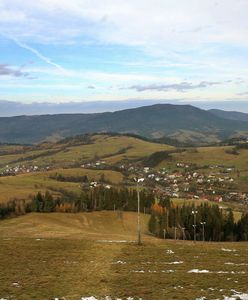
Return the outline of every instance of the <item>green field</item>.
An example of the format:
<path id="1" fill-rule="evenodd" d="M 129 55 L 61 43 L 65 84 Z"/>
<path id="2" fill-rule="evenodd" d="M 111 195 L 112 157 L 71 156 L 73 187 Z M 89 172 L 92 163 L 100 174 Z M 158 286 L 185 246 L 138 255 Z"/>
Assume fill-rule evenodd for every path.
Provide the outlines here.
<path id="1" fill-rule="evenodd" d="M 97 299 L 104 299 L 109 296 L 113 299 L 141 298 L 150 300 L 165 299 L 222 299 L 226 296 L 236 295 L 234 299 L 248 299 L 237 297 L 238 293 L 248 293 L 247 281 L 248 243 L 208 243 L 166 240 L 159 240 L 148 235 L 146 227 L 147 216 L 142 216 L 143 245 L 139 246 L 134 243 L 136 236 L 136 214 L 125 212 L 122 217 L 116 212 L 95 212 L 93 213 L 65 214 L 54 213 L 50 214 L 31 214 L 18 218 L 1 221 L 0 226 L 0 239 L 1 243 L 0 260 L 0 299 L 36 299 L 40 300 L 51 299 L 76 299 L 93 296 Z"/>

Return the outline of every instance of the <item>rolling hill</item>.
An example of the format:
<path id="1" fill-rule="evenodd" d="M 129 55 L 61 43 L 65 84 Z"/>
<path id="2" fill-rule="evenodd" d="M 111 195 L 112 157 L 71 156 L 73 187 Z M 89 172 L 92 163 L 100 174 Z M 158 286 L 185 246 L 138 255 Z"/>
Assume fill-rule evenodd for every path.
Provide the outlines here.
<path id="1" fill-rule="evenodd" d="M 49 115 L 24 116 L 0 118 L 0 143 L 36 143 L 48 140 L 57 140 L 74 135 L 85 133 L 104 132 L 132 133 L 151 138 L 160 138 L 165 136 L 174 138 L 184 142 L 192 142 L 196 145 L 198 140 L 200 145 L 215 143 L 231 137 L 240 133 L 248 133 L 248 122 L 233 120 L 228 120 L 221 117 L 217 116 L 210 112 L 188 105 L 155 104 L 155 105 L 113 112 L 86 114 L 71 114 Z M 199 135 L 204 135 L 204 138 L 198 139 Z"/>
<path id="2" fill-rule="evenodd" d="M 81 165 L 98 160 L 104 160 L 105 165 L 113 166 L 123 161 L 133 161 L 140 160 L 158 151 L 165 151 L 174 149 L 173 147 L 163 144 L 153 143 L 139 139 L 134 137 L 114 134 L 113 135 L 99 134 L 97 135 L 90 135 L 72 138 L 68 138 L 58 143 L 48 143 L 32 146 L 0 145 L 0 203 L 16 199 L 27 199 L 30 195 L 34 195 L 39 191 L 45 192 L 47 190 L 53 192 L 54 190 L 63 189 L 69 192 L 80 193 L 81 189 L 78 182 L 59 182 L 53 178 L 57 173 L 66 176 L 70 176 L 79 177 L 86 176 L 92 181 L 99 180 L 100 177 L 104 175 L 105 179 L 115 185 L 121 184 L 123 176 L 120 172 L 112 170 L 92 170 L 81 168 Z M 13 176 L 1 177 L 1 171 L 23 165 L 28 166 L 37 166 L 40 172 L 32 172 Z"/>

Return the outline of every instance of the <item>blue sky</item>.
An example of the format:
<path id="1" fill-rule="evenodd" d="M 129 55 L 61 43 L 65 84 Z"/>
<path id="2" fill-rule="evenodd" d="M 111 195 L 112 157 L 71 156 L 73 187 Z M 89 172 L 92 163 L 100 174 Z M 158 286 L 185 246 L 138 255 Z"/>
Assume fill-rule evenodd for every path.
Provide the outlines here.
<path id="1" fill-rule="evenodd" d="M 248 97 L 248 0 L 108 0 L 104 1 L 100 0 L 0 0 L 0 100 L 20 101 L 25 103 L 38 102 L 55 102 L 142 99 L 173 99 L 184 102 L 191 101 L 246 101 Z"/>

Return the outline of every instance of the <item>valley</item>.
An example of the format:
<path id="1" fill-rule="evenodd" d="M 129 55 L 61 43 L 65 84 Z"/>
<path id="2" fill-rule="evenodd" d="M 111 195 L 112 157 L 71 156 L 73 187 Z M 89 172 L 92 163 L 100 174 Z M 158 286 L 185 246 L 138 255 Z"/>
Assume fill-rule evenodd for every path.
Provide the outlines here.
<path id="1" fill-rule="evenodd" d="M 54 143 L 45 143 L 34 145 L 0 145 L 0 206 L 3 212 L 14 200 L 15 210 L 0 221 L 0 268 L 6 271 L 0 275 L 1 287 L 0 298 L 8 300 L 13 299 L 57 299 L 61 300 L 100 299 L 194 299 L 247 299 L 247 242 L 234 242 L 231 234 L 224 243 L 217 235 L 218 242 L 208 241 L 203 242 L 200 223 L 205 203 L 210 207 L 217 204 L 224 217 L 232 208 L 234 221 L 237 225 L 247 210 L 247 162 L 248 150 L 242 146 L 235 155 L 232 151 L 237 145 L 209 147 L 177 147 L 159 143 L 150 142 L 140 138 L 118 134 L 88 134 L 70 138 Z M 169 221 L 165 240 L 162 232 L 157 229 L 152 233 L 151 216 L 161 209 L 163 199 L 171 199 L 171 208 L 165 207 L 171 215 L 175 208 L 179 211 L 185 207 L 191 207 L 198 210 L 196 244 L 192 241 L 193 235 L 191 228 L 182 231 L 180 223 L 174 226 L 173 221 Z M 139 186 L 141 197 L 141 228 L 142 246 L 137 245 L 137 183 L 136 178 L 143 179 Z M 28 208 L 37 203 L 39 193 L 45 197 L 39 205 L 46 205 L 38 211 Z M 50 208 L 46 206 L 49 201 L 55 201 L 56 207 Z M 83 204 L 82 209 L 77 206 L 78 200 Z M 209 219 L 205 228 L 212 226 Z M 207 228 L 206 239 L 210 235 Z"/>

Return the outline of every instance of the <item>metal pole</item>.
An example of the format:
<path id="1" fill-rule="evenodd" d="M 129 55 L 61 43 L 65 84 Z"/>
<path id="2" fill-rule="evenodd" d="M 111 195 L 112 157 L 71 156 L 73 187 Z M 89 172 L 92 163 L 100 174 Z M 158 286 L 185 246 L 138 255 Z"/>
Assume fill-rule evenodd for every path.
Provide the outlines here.
<path id="1" fill-rule="evenodd" d="M 194 229 L 194 242 L 196 242 L 196 214 L 199 212 L 195 210 L 193 210 L 192 213 L 194 216 L 194 223 L 193 227 Z"/>
<path id="2" fill-rule="evenodd" d="M 194 214 L 194 242 L 196 242 L 196 214 Z"/>
<path id="3" fill-rule="evenodd" d="M 138 245 L 141 245 L 141 236 L 140 221 L 140 196 L 139 189 L 138 180 L 137 183 L 137 191 L 138 207 L 138 222 L 137 226 L 138 228 L 137 227 L 138 235 L 138 242 L 137 240 Z"/>
<path id="4" fill-rule="evenodd" d="M 201 222 L 201 224 L 203 228 L 203 233 L 202 240 L 204 243 L 205 239 L 205 226 L 206 222 Z"/>

